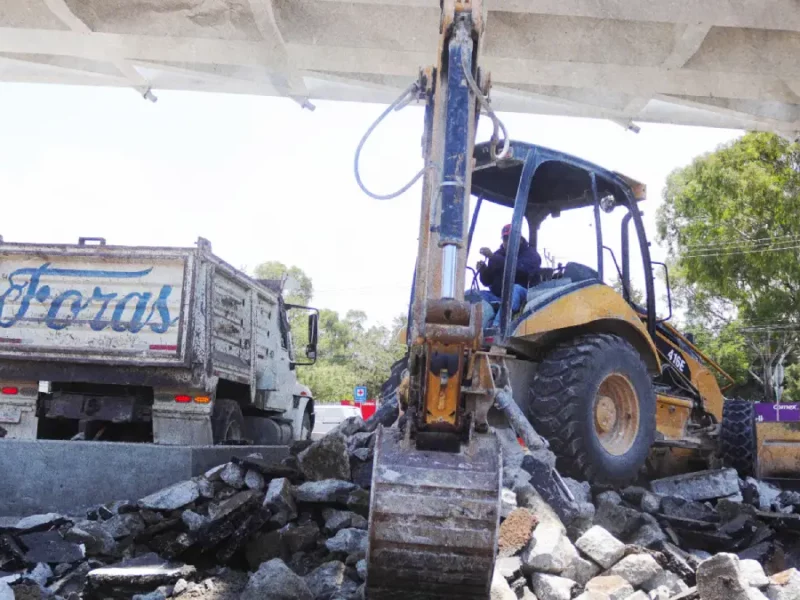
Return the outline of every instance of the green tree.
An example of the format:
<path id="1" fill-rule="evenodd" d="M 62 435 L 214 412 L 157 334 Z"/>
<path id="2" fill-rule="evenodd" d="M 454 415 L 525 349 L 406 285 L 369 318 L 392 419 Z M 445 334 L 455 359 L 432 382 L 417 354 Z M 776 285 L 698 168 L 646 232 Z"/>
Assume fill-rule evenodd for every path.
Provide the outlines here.
<path id="1" fill-rule="evenodd" d="M 792 350 L 796 339 L 793 333 L 800 323 L 800 262 L 797 257 L 800 246 L 800 146 L 768 133 L 748 133 L 739 139 L 695 160 L 689 165 L 670 174 L 664 193 L 664 201 L 657 214 L 658 239 L 668 247 L 673 266 L 671 271 L 676 300 L 684 306 L 690 326 L 708 328 L 720 337 L 724 329 L 735 325 L 740 333 L 780 331 L 781 335 L 743 335 L 744 342 L 735 336 L 719 342 L 729 350 L 728 355 L 741 357 L 743 346 L 751 362 L 750 374 L 761 380 L 765 396 L 771 397 L 771 375 L 775 362 Z"/>
<path id="2" fill-rule="evenodd" d="M 642 306 L 644 305 L 644 296 L 642 292 L 638 289 L 631 285 L 631 291 L 630 289 L 631 296 L 632 301 L 636 304 Z M 622 279 L 617 275 L 613 283 L 612 282 L 612 287 L 618 294 L 623 295 L 623 290 Z"/>
<path id="3" fill-rule="evenodd" d="M 379 325 L 367 327 L 367 315 L 361 311 L 348 311 L 342 319 L 335 311 L 324 309 L 320 311 L 320 339 L 317 365 L 301 372 L 302 381 L 311 388 L 316 398 L 322 401 L 337 401 L 352 398 L 355 385 L 366 385 L 369 397 L 378 397 L 380 387 L 389 375 L 391 364 L 403 355 L 406 346 L 398 343 L 395 329 Z M 400 318 L 395 318 L 394 324 L 401 322 Z"/>
<path id="4" fill-rule="evenodd" d="M 313 296 L 313 286 L 311 278 L 301 269 L 296 266 L 289 267 L 278 261 L 269 261 L 257 265 L 254 270 L 255 277 L 259 279 L 285 280 L 284 289 L 284 298 L 289 303 L 306 305 L 310 302 Z"/>
<path id="5" fill-rule="evenodd" d="M 800 364 L 795 363 L 785 368 L 784 387 L 784 395 L 781 401 L 790 402 L 800 402 Z"/>
<path id="6" fill-rule="evenodd" d="M 398 333 L 406 324 L 406 316 L 395 317 L 390 327 L 379 325 L 368 326 L 368 316 L 364 311 L 350 310 L 342 317 L 335 311 L 328 309 L 319 309 L 319 336 L 316 365 L 299 368 L 297 372 L 299 380 L 310 387 L 316 400 L 322 402 L 335 402 L 346 399 L 352 399 L 355 385 L 367 385 L 369 397 L 377 397 L 381 386 L 389 375 L 392 364 L 405 353 L 405 346 L 398 342 Z M 289 304 L 310 305 L 313 295 L 312 279 L 301 269 L 295 266 L 288 267 L 276 260 L 259 264 L 255 269 L 255 277 L 259 279 L 286 280 L 284 288 L 284 298 Z M 301 310 L 294 310 L 289 313 L 291 330 L 298 358 L 302 358 L 302 350 L 308 335 L 307 314 Z"/>
<path id="7" fill-rule="evenodd" d="M 737 387 L 747 386 L 750 377 L 749 370 L 753 359 L 749 351 L 746 339 L 735 322 L 716 330 L 700 327 L 690 327 L 685 331 L 694 335 L 694 344 L 716 362 L 735 380 Z M 729 384 L 727 380 L 720 378 L 720 384 L 724 385 Z"/>

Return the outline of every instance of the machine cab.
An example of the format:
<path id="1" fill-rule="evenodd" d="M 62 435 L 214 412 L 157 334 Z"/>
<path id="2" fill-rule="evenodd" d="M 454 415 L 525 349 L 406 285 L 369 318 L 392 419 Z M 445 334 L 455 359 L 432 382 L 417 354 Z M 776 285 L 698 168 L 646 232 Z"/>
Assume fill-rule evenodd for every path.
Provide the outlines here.
<path id="1" fill-rule="evenodd" d="M 625 327 L 639 330 L 633 337 L 653 338 L 656 327 L 656 298 L 650 253 L 638 203 L 645 198 L 645 185 L 568 154 L 532 144 L 512 141 L 507 158 L 500 161 L 491 159 L 490 143 L 475 145 L 476 166 L 472 176 L 472 193 L 477 199 L 473 212 L 468 241 L 471 247 L 482 206 L 487 202 L 506 208 L 511 229 L 507 244 L 501 296 L 493 302 L 489 313 L 500 314 L 491 323 L 497 327 L 485 332 L 492 343 L 513 344 L 515 339 L 546 342 L 559 333 L 579 326 L 594 327 L 599 320 L 614 328 L 623 326 L 612 321 L 628 322 Z M 567 244 L 583 247 L 579 260 L 569 259 L 565 263 L 548 262 L 548 256 L 541 243 L 542 234 L 562 215 L 583 214 L 582 227 L 565 233 Z M 519 283 L 516 261 L 522 237 L 534 248 L 543 259 L 537 276 L 528 282 L 523 303 L 513 297 Z M 573 296 L 569 311 L 548 310 L 556 303 L 566 304 L 568 296 Z M 466 294 L 473 301 L 478 286 L 477 272 L 473 270 L 472 290 Z M 644 290 L 639 299 L 634 292 L 632 279 Z M 631 220 L 634 226 L 634 236 L 629 233 Z M 642 340 L 643 345 L 652 347 L 652 342 Z M 631 269 L 631 256 L 637 268 Z M 613 291 L 612 284 L 617 284 L 618 293 Z M 542 311 L 550 313 L 542 319 Z"/>

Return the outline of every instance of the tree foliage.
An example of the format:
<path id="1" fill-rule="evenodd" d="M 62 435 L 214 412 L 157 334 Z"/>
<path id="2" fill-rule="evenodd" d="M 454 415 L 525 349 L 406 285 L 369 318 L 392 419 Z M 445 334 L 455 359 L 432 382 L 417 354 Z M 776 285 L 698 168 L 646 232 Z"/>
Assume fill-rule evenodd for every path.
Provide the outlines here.
<path id="1" fill-rule="evenodd" d="M 644 303 L 644 295 L 642 291 L 631 285 L 630 293 L 631 295 L 631 300 L 636 304 L 642 306 Z M 612 287 L 616 292 L 622 296 L 624 296 L 623 289 L 622 279 L 617 275 L 613 283 L 612 282 Z"/>
<path id="2" fill-rule="evenodd" d="M 764 322 L 797 322 L 800 311 L 800 263 L 797 259 L 800 245 L 800 147 L 772 134 L 752 133 L 710 154 L 697 158 L 688 167 L 675 171 L 669 176 L 657 220 L 658 236 L 679 259 L 680 276 L 687 285 L 694 286 L 703 294 L 729 302 L 735 307 L 739 317 L 749 323 Z"/>
<path id="3" fill-rule="evenodd" d="M 317 366 L 305 369 L 301 375 L 303 382 L 311 388 L 316 398 L 326 401 L 336 401 L 344 399 L 352 399 L 354 386 L 365 385 L 371 398 L 377 397 L 381 386 L 388 377 L 391 365 L 405 353 L 405 346 L 397 341 L 397 326 L 399 318 L 395 319 L 393 328 L 377 325 L 366 327 L 367 315 L 360 311 L 348 311 L 343 319 L 334 311 L 323 309 L 320 313 L 320 337 Z"/>
<path id="4" fill-rule="evenodd" d="M 688 327 L 708 332 L 705 340 L 713 357 L 727 362 L 742 384 L 749 374 L 762 381 L 766 397 L 770 395 L 772 367 L 793 350 L 800 321 L 800 171 L 800 146 L 768 133 L 748 133 L 739 139 L 697 158 L 689 166 L 672 172 L 666 183 L 663 203 L 657 214 L 658 239 L 669 249 L 675 301 L 685 310 Z M 745 361 L 750 363 L 746 372 L 741 368 Z"/>
<path id="5" fill-rule="evenodd" d="M 350 310 L 342 317 L 336 311 L 322 308 L 319 317 L 319 337 L 316 365 L 297 368 L 298 379 L 310 388 L 316 400 L 320 402 L 335 402 L 352 398 L 355 386 L 366 385 L 370 398 L 377 398 L 382 384 L 389 376 L 391 364 L 404 354 L 406 347 L 398 342 L 398 332 L 405 327 L 406 316 L 395 317 L 391 326 L 378 325 L 368 326 L 366 312 Z M 283 299 L 292 304 L 311 305 L 313 297 L 313 284 L 311 279 L 301 268 L 272 261 L 259 264 L 255 269 L 255 278 L 279 280 L 288 277 Z M 289 317 L 295 349 L 302 349 L 308 337 L 307 314 L 301 310 L 292 310 Z"/>
<path id="6" fill-rule="evenodd" d="M 313 286 L 311 278 L 301 269 L 296 266 L 289 267 L 278 261 L 269 261 L 257 265 L 255 269 L 255 277 L 259 279 L 286 280 L 284 288 L 284 299 L 288 302 L 294 304 L 300 304 L 304 305 L 308 304 L 313 296 Z"/>

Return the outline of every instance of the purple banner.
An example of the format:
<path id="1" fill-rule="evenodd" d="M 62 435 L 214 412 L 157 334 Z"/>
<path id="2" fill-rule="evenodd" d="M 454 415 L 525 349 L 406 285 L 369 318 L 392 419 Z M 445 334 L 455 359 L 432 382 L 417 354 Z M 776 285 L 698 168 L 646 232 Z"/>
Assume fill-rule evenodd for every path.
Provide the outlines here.
<path id="1" fill-rule="evenodd" d="M 755 403 L 756 422 L 800 422 L 800 405 L 795 404 Z"/>

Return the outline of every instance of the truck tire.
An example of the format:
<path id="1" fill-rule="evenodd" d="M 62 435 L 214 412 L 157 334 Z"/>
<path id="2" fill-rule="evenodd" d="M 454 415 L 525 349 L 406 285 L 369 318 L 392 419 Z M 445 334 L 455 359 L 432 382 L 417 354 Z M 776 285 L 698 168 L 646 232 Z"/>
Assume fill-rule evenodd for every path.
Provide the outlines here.
<path id="1" fill-rule="evenodd" d="M 741 477 L 753 476 L 756 470 L 757 452 L 757 446 L 755 412 L 754 404 L 749 401 L 736 399 L 738 400 L 725 400 L 723 404 L 722 419 L 720 435 L 720 454 L 723 464 L 727 467 L 735 468 Z"/>
<path id="2" fill-rule="evenodd" d="M 529 394 L 528 417 L 538 432 L 548 440 L 557 458 L 557 468 L 562 472 L 576 478 L 598 483 L 626 484 L 635 479 L 647 459 L 655 434 L 655 394 L 649 373 L 638 351 L 621 337 L 609 334 L 587 334 L 561 344 L 550 351 L 538 368 Z"/>
<path id="3" fill-rule="evenodd" d="M 235 442 L 241 442 L 243 439 L 244 425 L 244 419 L 241 408 L 236 401 L 228 399 L 217 399 L 215 402 L 212 417 L 212 431 L 214 444 L 229 444 Z"/>

